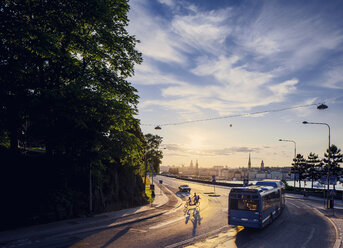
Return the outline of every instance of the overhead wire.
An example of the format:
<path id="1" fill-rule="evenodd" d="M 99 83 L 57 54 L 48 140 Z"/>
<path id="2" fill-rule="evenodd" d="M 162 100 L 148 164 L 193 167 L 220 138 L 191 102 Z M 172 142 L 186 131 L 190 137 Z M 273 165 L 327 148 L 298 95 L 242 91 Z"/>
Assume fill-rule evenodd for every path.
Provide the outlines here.
<path id="1" fill-rule="evenodd" d="M 185 121 L 171 123 L 157 124 L 140 124 L 143 126 L 155 126 L 157 125 L 159 127 L 164 126 L 181 125 L 186 124 L 199 122 L 203 122 L 217 120 L 223 119 L 240 117 L 257 115 L 270 113 L 275 112 L 280 112 L 288 110 L 303 108 L 313 106 L 317 106 L 323 103 L 312 103 L 314 104 L 299 105 L 290 107 L 275 109 L 266 110 L 253 112 L 249 113 L 233 114 L 234 115 L 221 116 L 209 118 L 200 119 Z"/>

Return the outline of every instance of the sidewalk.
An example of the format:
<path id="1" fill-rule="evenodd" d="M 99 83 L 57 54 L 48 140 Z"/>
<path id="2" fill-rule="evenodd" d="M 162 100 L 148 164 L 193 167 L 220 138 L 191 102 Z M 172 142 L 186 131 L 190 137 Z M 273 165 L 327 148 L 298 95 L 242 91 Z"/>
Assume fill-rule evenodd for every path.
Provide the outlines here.
<path id="1" fill-rule="evenodd" d="M 308 206 L 319 211 L 324 216 L 329 219 L 329 220 L 334 226 L 336 230 L 336 241 L 334 245 L 334 248 L 343 248 L 343 243 L 342 245 L 343 237 L 343 201 L 341 200 L 335 200 L 334 203 L 334 209 L 328 209 L 324 206 L 324 202 L 323 198 L 313 197 L 314 196 L 303 197 L 303 195 L 295 194 L 286 194 L 286 198 L 301 199 Z"/>
<path id="2" fill-rule="evenodd" d="M 86 231 L 90 231 L 109 228 L 119 225 L 149 218 L 160 215 L 162 213 L 155 213 L 148 215 L 150 211 L 160 208 L 166 204 L 170 200 L 159 186 L 160 185 L 155 184 L 156 190 L 155 189 L 156 195 L 153 203 L 143 206 L 116 211 L 99 214 L 89 217 L 71 219 L 40 225 L 31 226 L 7 231 L 0 232 L 0 247 L 9 245 L 27 240 L 48 237 L 56 237 L 64 235 L 69 235 Z M 144 212 L 148 213 L 142 217 L 127 219 L 129 218 Z"/>

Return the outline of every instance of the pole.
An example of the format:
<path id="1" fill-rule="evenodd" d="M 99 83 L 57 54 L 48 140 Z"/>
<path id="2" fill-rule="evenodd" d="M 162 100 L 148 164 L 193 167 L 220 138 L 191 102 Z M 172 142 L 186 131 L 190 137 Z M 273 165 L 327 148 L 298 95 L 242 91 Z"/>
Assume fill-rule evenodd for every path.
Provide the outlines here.
<path id="1" fill-rule="evenodd" d="M 304 121 L 303 124 L 309 124 L 326 125 L 328 128 L 328 132 L 329 130 L 328 137 L 328 163 L 327 180 L 327 194 L 326 198 L 327 202 L 327 209 L 329 206 L 328 207 L 329 200 L 329 187 L 330 183 L 329 179 L 330 177 L 331 163 L 331 159 L 330 142 L 330 128 L 329 124 L 325 123 L 320 123 L 310 122 Z M 325 187 L 323 191 L 325 192 Z"/>
<path id="2" fill-rule="evenodd" d="M 145 172 L 144 187 L 144 193 L 146 189 L 146 180 L 147 168 L 147 164 L 146 153 L 144 154 L 145 168 Z"/>
<path id="3" fill-rule="evenodd" d="M 154 185 L 153 180 L 153 176 L 154 178 L 153 174 L 154 172 L 150 164 L 150 168 L 152 176 L 152 185 Z"/>
<path id="4" fill-rule="evenodd" d="M 327 199 L 329 199 L 329 188 L 330 182 L 329 180 L 330 176 L 331 162 L 331 158 L 330 143 L 330 127 L 327 123 L 326 125 L 328 126 L 329 133 L 328 138 L 328 180 L 327 178 L 328 186 Z"/>
<path id="5" fill-rule="evenodd" d="M 93 211 L 92 210 L 92 180 L 91 169 L 91 165 L 90 163 L 89 176 L 89 205 L 90 213 L 91 215 Z"/>
<path id="6" fill-rule="evenodd" d="M 290 142 L 294 143 L 294 163 L 297 161 L 295 161 L 296 159 L 296 142 L 293 140 L 289 140 L 279 139 L 279 141 Z M 294 175 L 294 182 L 293 187 L 294 185 L 294 192 L 295 190 L 296 175 L 296 173 L 297 172 L 293 171 Z"/>

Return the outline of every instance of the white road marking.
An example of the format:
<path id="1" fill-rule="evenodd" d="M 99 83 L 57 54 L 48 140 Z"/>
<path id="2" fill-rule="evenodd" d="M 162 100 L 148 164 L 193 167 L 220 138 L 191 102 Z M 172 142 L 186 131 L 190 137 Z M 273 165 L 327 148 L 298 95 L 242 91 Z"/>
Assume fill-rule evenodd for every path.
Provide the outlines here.
<path id="1" fill-rule="evenodd" d="M 149 227 L 149 229 L 157 229 L 162 227 L 173 223 L 181 220 L 183 220 L 186 218 L 183 216 L 172 220 L 161 223 L 154 226 Z"/>
<path id="2" fill-rule="evenodd" d="M 287 203 L 292 205 L 296 207 L 297 208 L 301 208 L 295 204 L 290 202 L 289 200 Z"/>
<path id="3" fill-rule="evenodd" d="M 226 226 L 222 226 L 222 227 L 212 231 L 211 232 L 202 234 L 189 239 L 172 244 L 165 247 L 166 248 L 174 248 L 179 247 L 186 244 L 205 237 L 209 237 L 214 234 L 220 232 L 225 229 L 230 228 L 230 226 L 224 225 Z"/>
<path id="4" fill-rule="evenodd" d="M 306 246 L 312 238 L 314 234 L 315 230 L 315 229 L 316 228 L 312 227 L 310 235 L 308 237 L 305 242 L 301 247 L 301 248 L 305 248 Z"/>

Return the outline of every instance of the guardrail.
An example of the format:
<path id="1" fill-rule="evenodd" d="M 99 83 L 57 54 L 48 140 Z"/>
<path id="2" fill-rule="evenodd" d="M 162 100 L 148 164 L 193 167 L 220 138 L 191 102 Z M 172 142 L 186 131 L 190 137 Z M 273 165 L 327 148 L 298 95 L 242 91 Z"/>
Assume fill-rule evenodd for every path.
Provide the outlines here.
<path id="1" fill-rule="evenodd" d="M 218 182 L 212 183 L 212 181 L 210 179 L 208 180 L 199 179 L 179 176 L 165 175 L 161 175 L 164 176 L 179 179 L 188 181 L 197 182 L 208 184 L 214 185 L 218 185 L 232 187 L 242 187 L 243 185 L 243 183 L 232 183 Z"/>

